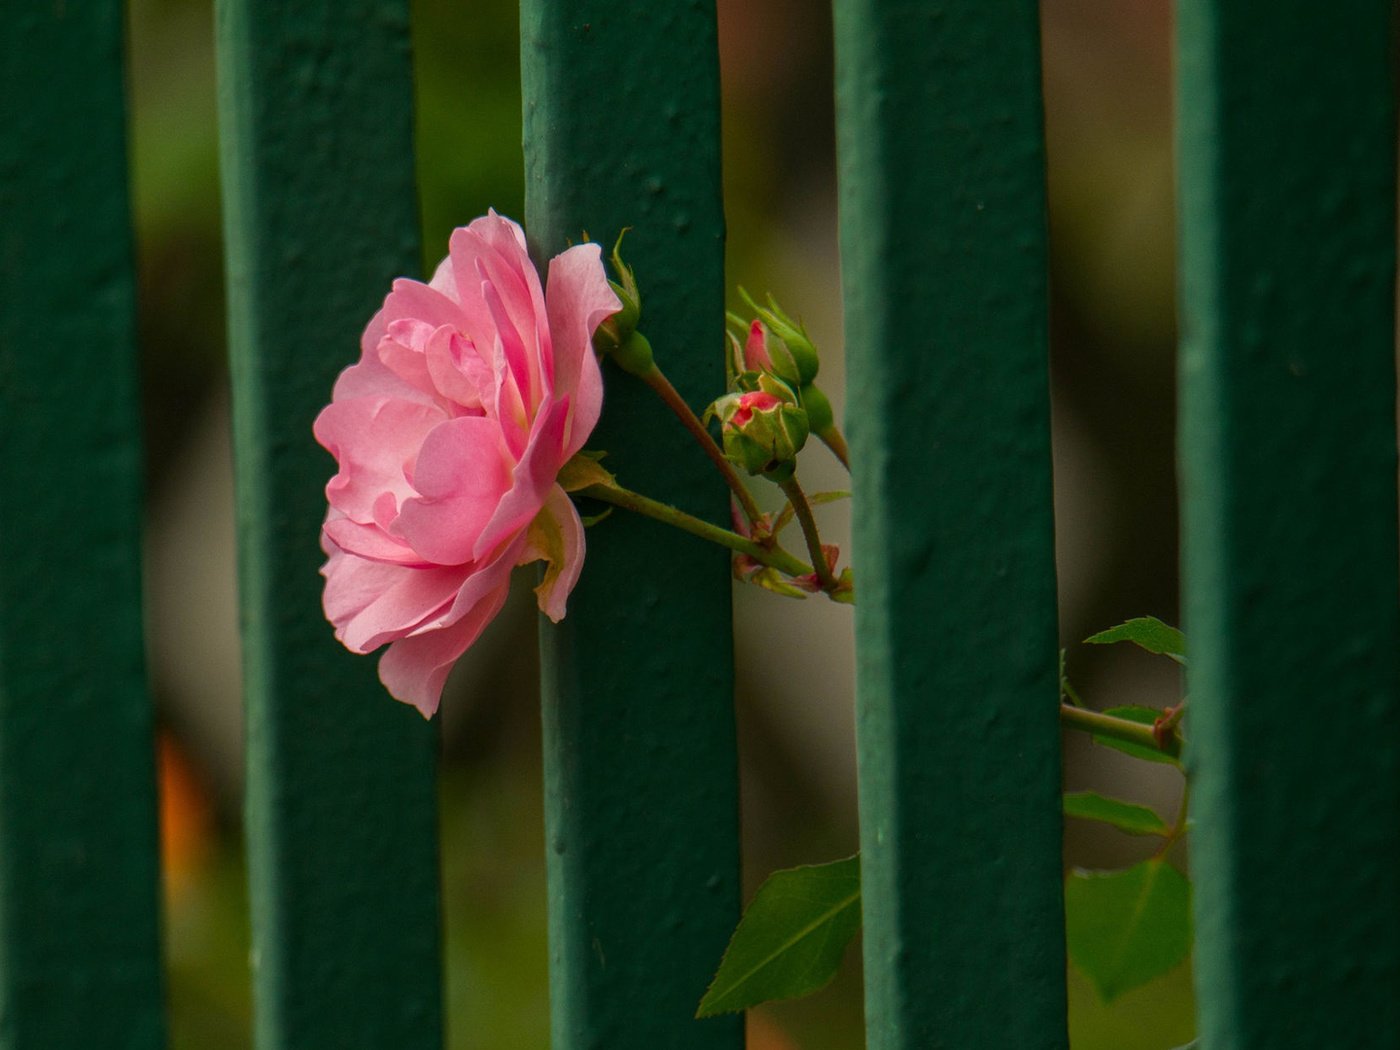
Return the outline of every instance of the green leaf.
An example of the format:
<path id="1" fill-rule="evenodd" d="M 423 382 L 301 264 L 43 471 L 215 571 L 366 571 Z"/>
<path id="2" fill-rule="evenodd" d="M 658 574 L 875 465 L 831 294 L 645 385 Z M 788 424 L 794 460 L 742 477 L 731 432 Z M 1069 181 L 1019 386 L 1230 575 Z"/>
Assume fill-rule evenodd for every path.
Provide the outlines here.
<path id="1" fill-rule="evenodd" d="M 804 996 L 822 988 L 834 977 L 846 948 L 861 925 L 859 855 L 835 862 L 777 871 L 764 882 L 736 928 L 716 975 L 697 1010 L 697 1018 L 739 1011 L 767 1001 Z"/>
<path id="2" fill-rule="evenodd" d="M 1069 817 L 1106 823 L 1127 833 L 1137 835 L 1168 835 L 1169 827 L 1158 814 L 1150 808 L 1103 796 L 1092 791 L 1065 793 L 1063 801 L 1063 813 Z"/>
<path id="3" fill-rule="evenodd" d="M 1118 750 L 1126 754 L 1143 760 L 1180 766 L 1179 759 L 1168 753 L 1154 747 L 1093 733 L 1091 737 L 1095 743 Z M 1107 709 L 1102 713 L 1151 726 L 1164 712 L 1153 708 L 1133 706 L 1121 706 Z"/>
<path id="4" fill-rule="evenodd" d="M 1191 951 L 1190 884 L 1184 875 L 1162 859 L 1152 858 L 1124 870 L 1107 872 L 1073 871 L 1066 881 L 1066 935 L 1070 959 L 1089 978 L 1105 1002 L 1164 974 L 1187 959 Z"/>
<path id="5" fill-rule="evenodd" d="M 799 600 L 804 600 L 809 597 L 808 593 L 786 582 L 778 571 L 770 567 L 765 567 L 750 575 L 741 577 L 747 582 L 752 583 L 761 588 L 782 596 Z"/>
<path id="6" fill-rule="evenodd" d="M 1108 644 L 1126 641 L 1131 642 L 1151 653 L 1168 656 L 1180 663 L 1185 663 L 1185 639 L 1181 631 L 1154 617 L 1148 616 L 1136 618 L 1087 638 L 1085 644 Z"/>

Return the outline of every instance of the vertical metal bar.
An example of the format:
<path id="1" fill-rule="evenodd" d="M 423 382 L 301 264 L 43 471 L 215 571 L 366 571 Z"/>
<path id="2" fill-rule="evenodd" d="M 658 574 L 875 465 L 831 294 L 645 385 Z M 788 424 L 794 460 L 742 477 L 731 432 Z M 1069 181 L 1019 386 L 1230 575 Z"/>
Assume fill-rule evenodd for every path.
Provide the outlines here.
<path id="1" fill-rule="evenodd" d="M 616 513 L 588 533 L 587 561 L 564 623 L 544 632 L 544 700 L 554 1050 L 732 1048 L 743 1044 L 739 1018 L 691 1019 L 738 917 L 738 843 L 729 578 L 725 552 L 653 523 Z M 625 249 L 643 284 L 643 326 L 674 384 L 696 406 L 722 391 L 723 300 L 716 29 L 713 3 L 672 0 L 641 5 L 614 0 L 527 0 L 521 5 L 528 232 L 541 259 L 587 232 L 607 244 L 630 225 Z M 605 417 L 589 447 L 604 448 L 622 483 L 720 522 L 727 521 L 726 491 L 698 449 L 643 386 L 608 366 Z"/>
<path id="2" fill-rule="evenodd" d="M 1391 2 L 1377 0 L 1329 6 L 1184 0 L 1178 13 L 1178 112 L 1183 346 L 1181 360 L 1186 625 L 1191 645 L 1190 763 L 1196 824 L 1193 834 L 1200 1037 L 1213 1050 L 1333 1046 L 1389 1048 L 1400 1045 L 1400 762 L 1395 735 L 1400 708 L 1394 335 L 1396 144 Z"/>
<path id="3" fill-rule="evenodd" d="M 1034 0 L 991 5 L 975 0 L 929 4 L 869 0 L 836 0 L 840 229 L 845 289 L 849 436 L 853 456 L 859 772 L 864 897 L 867 1039 L 872 1050 L 926 1050 L 933 1047 L 1064 1047 L 1066 1042 L 1060 843 L 1056 612 L 1048 412 L 1046 228 L 1038 19 Z"/>
<path id="4" fill-rule="evenodd" d="M 154 1049 L 165 1042 L 158 924 L 157 845 L 151 712 L 144 671 L 140 599 L 141 459 L 126 151 L 122 4 L 113 0 L 65 6 L 5 0 L 0 9 L 6 30 L 0 45 L 0 601 L 0 1047 L 86 1048 L 99 1042 Z"/>
<path id="5" fill-rule="evenodd" d="M 357 359 L 359 333 L 386 293 L 392 277 L 418 270 L 418 222 L 413 171 L 411 64 L 406 0 L 322 0 L 291 5 L 219 0 L 217 18 L 242 608 L 247 689 L 248 781 L 246 806 L 253 915 L 256 1038 L 259 1048 L 427 1048 L 440 1046 L 442 1025 L 434 754 L 436 733 L 412 708 L 392 701 L 376 681 L 374 661 L 341 651 L 321 613 L 318 533 L 326 509 L 322 489 L 335 466 L 311 438 L 311 425 L 339 370 Z"/>

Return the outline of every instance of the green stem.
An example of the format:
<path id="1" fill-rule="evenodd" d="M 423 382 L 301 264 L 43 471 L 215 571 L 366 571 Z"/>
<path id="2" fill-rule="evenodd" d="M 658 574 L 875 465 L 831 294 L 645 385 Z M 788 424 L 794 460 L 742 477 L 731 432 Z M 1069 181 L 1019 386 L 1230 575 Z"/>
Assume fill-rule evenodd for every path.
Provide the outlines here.
<path id="1" fill-rule="evenodd" d="M 1160 746 L 1177 735 L 1177 727 L 1185 714 L 1187 701 L 1184 697 L 1177 705 L 1165 709 L 1162 717 L 1158 718 L 1153 725 L 1154 735 Z"/>
<path id="2" fill-rule="evenodd" d="M 1164 857 L 1175 843 L 1182 838 L 1186 831 L 1188 822 L 1188 812 L 1190 793 L 1189 780 L 1183 787 L 1181 799 L 1177 815 L 1173 825 L 1154 854 L 1157 858 Z"/>
<path id="3" fill-rule="evenodd" d="M 1180 738 L 1174 734 L 1159 742 L 1153 726 L 1061 702 L 1060 707 L 1060 720 L 1065 726 L 1158 750 L 1174 758 L 1180 757 Z"/>
<path id="4" fill-rule="evenodd" d="M 739 503 L 750 524 L 758 524 L 762 515 L 743 481 L 704 425 L 658 367 L 653 365 L 651 369 L 639 376 L 661 399 L 672 411 L 695 439 L 702 449 L 720 471 Z"/>
<path id="5" fill-rule="evenodd" d="M 712 524 L 668 505 L 623 488 L 600 484 L 595 484 L 579 490 L 578 494 L 641 514 L 751 557 L 760 563 L 776 569 L 791 576 L 809 575 L 814 569 L 780 548 L 771 549 L 737 533 Z"/>
<path id="6" fill-rule="evenodd" d="M 1062 678 L 1061 685 L 1061 691 L 1071 707 L 1084 708 L 1087 706 L 1077 692 L 1071 685 L 1068 680 Z"/>
<path id="7" fill-rule="evenodd" d="M 832 574 L 822 547 L 818 530 L 810 505 L 794 473 L 779 484 L 793 508 L 795 517 L 801 527 L 816 574 L 824 590 L 830 592 L 836 589 L 838 582 Z"/>

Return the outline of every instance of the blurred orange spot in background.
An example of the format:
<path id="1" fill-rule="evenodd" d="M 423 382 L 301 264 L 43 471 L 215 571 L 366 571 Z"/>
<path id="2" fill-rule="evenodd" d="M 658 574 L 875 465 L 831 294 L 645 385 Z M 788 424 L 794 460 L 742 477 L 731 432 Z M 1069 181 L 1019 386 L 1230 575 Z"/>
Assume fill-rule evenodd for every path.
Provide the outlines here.
<path id="1" fill-rule="evenodd" d="M 161 856 L 164 889 L 167 904 L 180 897 L 196 878 L 212 844 L 213 820 L 211 803 L 207 792 L 190 760 L 172 734 L 162 729 L 158 737 L 158 761 Z"/>
<path id="2" fill-rule="evenodd" d="M 800 1050 L 799 1046 L 773 1021 L 762 1013 L 750 1010 L 746 1016 L 746 1050 Z"/>

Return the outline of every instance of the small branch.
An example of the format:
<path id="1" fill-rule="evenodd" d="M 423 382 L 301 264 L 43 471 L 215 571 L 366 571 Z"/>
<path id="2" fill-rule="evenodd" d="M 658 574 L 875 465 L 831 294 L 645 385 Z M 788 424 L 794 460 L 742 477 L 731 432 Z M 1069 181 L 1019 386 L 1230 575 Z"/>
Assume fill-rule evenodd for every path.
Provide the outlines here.
<path id="1" fill-rule="evenodd" d="M 818 530 L 810 505 L 794 474 L 786 480 L 780 482 L 780 486 L 790 502 L 807 544 L 808 551 L 815 568 L 816 575 L 824 590 L 831 592 L 837 588 L 838 582 L 833 575 L 822 547 Z"/>
<path id="2" fill-rule="evenodd" d="M 1190 795 L 1190 784 L 1188 780 L 1184 785 L 1176 818 L 1171 828 L 1155 852 L 1154 857 L 1165 857 L 1172 846 L 1184 836 L 1188 826 L 1188 811 Z"/>
<path id="3" fill-rule="evenodd" d="M 1165 747 L 1167 741 L 1177 735 L 1176 728 L 1181 721 L 1186 711 L 1187 701 L 1184 699 L 1175 706 L 1164 709 L 1163 713 L 1152 725 L 1153 733 L 1159 747 Z"/>
<path id="4" fill-rule="evenodd" d="M 1145 724 L 1062 702 L 1060 706 L 1060 721 L 1067 727 L 1089 732 L 1160 751 L 1174 758 L 1180 758 L 1181 740 L 1174 732 L 1170 737 L 1160 739 L 1153 725 Z"/>
<path id="5" fill-rule="evenodd" d="M 1080 708 L 1087 708 L 1083 700 L 1071 685 L 1067 679 L 1062 678 L 1061 685 L 1061 690 L 1064 697 L 1070 706 Z"/>
<path id="6" fill-rule="evenodd" d="M 718 469 L 733 492 L 750 524 L 757 524 L 761 518 L 761 513 L 747 487 L 704 425 L 658 367 L 654 366 L 640 377 L 661 399 L 672 411 L 691 434 Z"/>
<path id="7" fill-rule="evenodd" d="M 737 533 L 712 524 L 671 506 L 619 487 L 596 484 L 578 490 L 578 494 L 635 512 L 673 526 L 698 537 L 750 556 L 760 563 L 792 576 L 809 575 L 814 570 L 781 548 L 771 549 Z"/>

